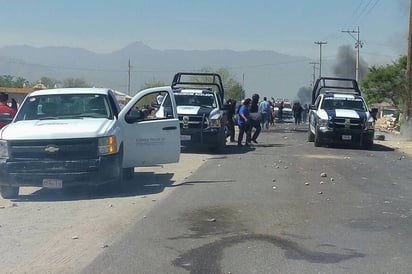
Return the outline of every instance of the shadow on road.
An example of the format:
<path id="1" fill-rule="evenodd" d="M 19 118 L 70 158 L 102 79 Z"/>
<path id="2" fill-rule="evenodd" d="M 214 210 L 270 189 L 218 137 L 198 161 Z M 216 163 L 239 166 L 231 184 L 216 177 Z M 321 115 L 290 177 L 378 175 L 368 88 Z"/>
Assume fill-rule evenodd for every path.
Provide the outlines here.
<path id="1" fill-rule="evenodd" d="M 379 144 L 374 144 L 369 148 L 368 149 L 358 146 L 352 145 L 354 146 L 349 145 L 339 144 L 331 144 L 326 146 L 329 147 L 339 149 L 346 149 L 350 148 L 351 149 L 355 149 L 369 151 L 385 151 L 390 152 L 388 151 L 393 151 L 396 149 Z"/>
<path id="2" fill-rule="evenodd" d="M 133 179 L 125 181 L 123 184 L 115 183 L 106 185 L 77 187 L 58 189 L 50 189 L 42 188 L 28 195 L 20 195 L 18 199 L 12 201 L 25 202 L 38 202 L 63 201 L 84 200 L 101 199 L 117 197 L 125 197 L 154 194 L 162 192 L 166 187 L 170 187 L 173 183 L 172 178 L 174 173 L 167 173 L 161 174 L 150 172 L 135 172 Z"/>
<path id="3" fill-rule="evenodd" d="M 236 143 L 228 143 L 223 149 L 222 151 L 217 151 L 213 149 L 207 147 L 201 146 L 182 146 L 181 149 L 181 153 L 203 154 L 215 155 L 219 155 L 232 154 L 230 155 L 244 154 L 251 151 L 255 150 L 254 146 L 247 147 L 247 146 L 238 147 Z"/>

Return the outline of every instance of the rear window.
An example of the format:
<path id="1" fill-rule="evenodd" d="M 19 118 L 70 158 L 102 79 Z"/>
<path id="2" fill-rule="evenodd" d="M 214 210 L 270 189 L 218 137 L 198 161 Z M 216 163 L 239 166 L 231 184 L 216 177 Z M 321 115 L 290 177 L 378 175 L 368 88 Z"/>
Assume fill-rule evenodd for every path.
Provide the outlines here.
<path id="1" fill-rule="evenodd" d="M 175 93 L 175 97 L 176 105 L 179 106 L 198 106 L 206 108 L 216 108 L 217 106 L 214 94 L 212 93 L 191 93 L 193 94 L 187 93 Z"/>
<path id="2" fill-rule="evenodd" d="M 322 103 L 322 104 L 321 108 L 326 110 L 339 109 L 349 109 L 359 111 L 366 111 L 366 107 L 363 100 L 359 98 L 343 98 L 325 97 Z"/>

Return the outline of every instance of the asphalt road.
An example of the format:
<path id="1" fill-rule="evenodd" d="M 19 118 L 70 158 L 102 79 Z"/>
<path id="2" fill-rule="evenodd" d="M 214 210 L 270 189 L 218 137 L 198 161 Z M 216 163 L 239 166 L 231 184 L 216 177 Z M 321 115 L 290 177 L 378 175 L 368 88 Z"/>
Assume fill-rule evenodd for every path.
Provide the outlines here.
<path id="1" fill-rule="evenodd" d="M 224 154 L 216 155 L 190 176 L 174 184 L 176 190 L 160 201 L 141 219 L 129 227 L 128 231 L 101 253 L 93 262 L 83 269 L 83 273 L 299 273 L 412 273 L 412 162 L 410 158 L 383 145 L 375 145 L 371 150 L 337 147 L 327 147 L 315 148 L 313 143 L 307 143 L 307 134 L 304 125 L 295 131 L 290 125 L 283 124 L 268 132 L 262 132 L 257 145 L 251 148 L 239 148 L 230 143 Z"/>

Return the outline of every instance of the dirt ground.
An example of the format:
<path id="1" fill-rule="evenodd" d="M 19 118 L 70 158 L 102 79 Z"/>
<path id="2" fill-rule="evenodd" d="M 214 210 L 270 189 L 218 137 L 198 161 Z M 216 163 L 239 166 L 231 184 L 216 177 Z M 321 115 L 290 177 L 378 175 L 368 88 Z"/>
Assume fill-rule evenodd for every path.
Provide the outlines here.
<path id="1" fill-rule="evenodd" d="M 406 154 L 412 157 L 412 140 L 408 140 L 397 136 L 396 135 L 386 134 L 385 136 L 385 140 L 381 141 L 379 140 L 375 140 L 374 143 L 389 147 Z"/>

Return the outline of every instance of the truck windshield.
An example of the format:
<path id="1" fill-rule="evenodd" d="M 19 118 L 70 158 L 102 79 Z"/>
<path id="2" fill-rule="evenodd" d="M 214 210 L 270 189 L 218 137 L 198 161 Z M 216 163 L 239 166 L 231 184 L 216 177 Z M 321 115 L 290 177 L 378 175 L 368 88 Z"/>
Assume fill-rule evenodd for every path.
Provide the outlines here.
<path id="1" fill-rule="evenodd" d="M 361 99 L 335 98 L 325 98 L 322 103 L 322 107 L 321 108 L 326 110 L 341 109 L 349 109 L 357 111 L 366 111 L 366 107 L 363 101 Z"/>
<path id="2" fill-rule="evenodd" d="M 60 119 L 91 118 L 106 118 L 111 119 L 113 115 L 106 95 L 98 94 L 52 94 L 50 95 L 32 96 L 26 99 L 24 103 L 21 107 L 18 113 L 15 121 L 26 120 Z"/>
<path id="3" fill-rule="evenodd" d="M 216 108 L 217 106 L 214 95 L 213 93 L 191 94 L 175 93 L 175 98 L 177 106 L 198 106 L 206 108 Z"/>

